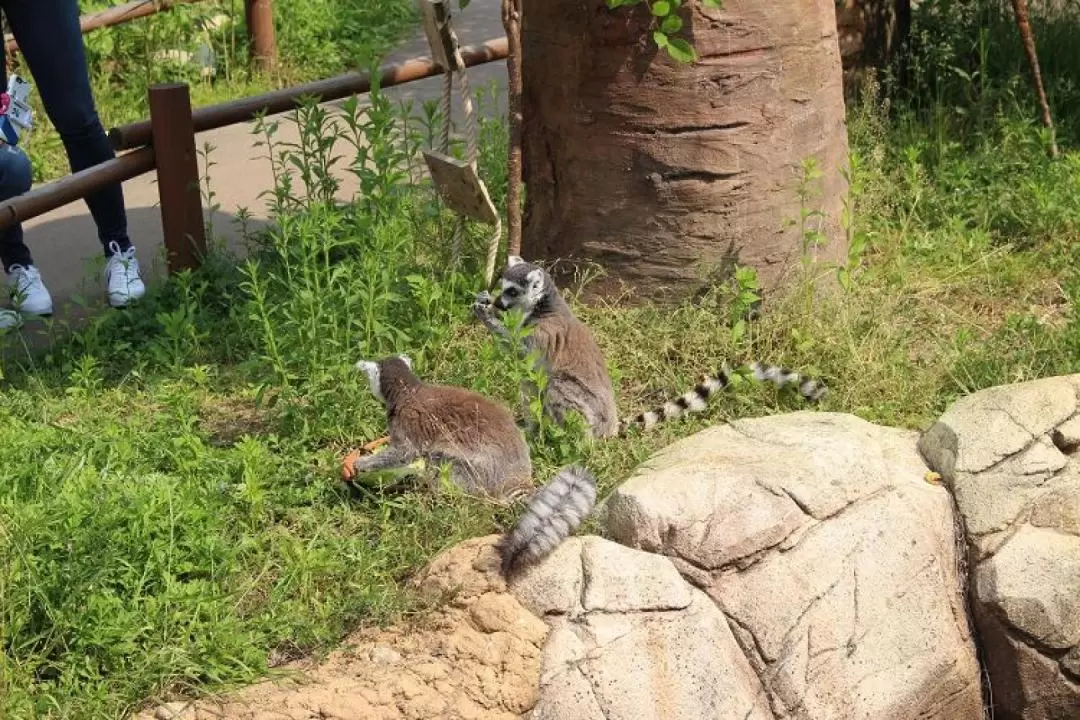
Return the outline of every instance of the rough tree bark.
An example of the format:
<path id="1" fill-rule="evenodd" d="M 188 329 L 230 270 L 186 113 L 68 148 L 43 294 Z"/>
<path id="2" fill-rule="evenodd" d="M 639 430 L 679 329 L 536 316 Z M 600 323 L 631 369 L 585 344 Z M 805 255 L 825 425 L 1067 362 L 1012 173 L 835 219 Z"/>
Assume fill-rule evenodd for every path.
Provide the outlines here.
<path id="1" fill-rule="evenodd" d="M 522 0 L 502 0 L 502 19 L 508 42 L 507 72 L 508 76 L 508 121 L 509 133 L 508 144 L 507 207 L 508 229 L 508 255 L 520 255 L 522 229 L 521 222 L 522 150 L 522 129 L 523 125 L 522 106 L 521 34 L 521 16 Z"/>
<path id="2" fill-rule="evenodd" d="M 522 30 L 524 90 L 524 176 L 527 191 L 523 251 L 527 258 L 593 259 L 606 269 L 608 279 L 593 287 L 600 292 L 614 290 L 613 283 L 626 280 L 640 296 L 656 299 L 684 296 L 700 288 L 704 274 L 721 270 L 732 261 L 756 267 L 766 289 L 773 287 L 800 251 L 798 195 L 801 161 L 813 155 L 824 173 L 814 207 L 828 213 L 824 228 L 831 242 L 818 256 L 838 259 L 845 250 L 837 225 L 845 183 L 839 170 L 846 161 L 847 145 L 834 0 L 779 3 L 756 0 L 725 0 L 723 10 L 704 10 L 693 0 L 681 10 L 685 34 L 701 56 L 694 64 L 679 64 L 657 50 L 650 39 L 648 8 L 608 10 L 603 0 L 525 0 Z"/>

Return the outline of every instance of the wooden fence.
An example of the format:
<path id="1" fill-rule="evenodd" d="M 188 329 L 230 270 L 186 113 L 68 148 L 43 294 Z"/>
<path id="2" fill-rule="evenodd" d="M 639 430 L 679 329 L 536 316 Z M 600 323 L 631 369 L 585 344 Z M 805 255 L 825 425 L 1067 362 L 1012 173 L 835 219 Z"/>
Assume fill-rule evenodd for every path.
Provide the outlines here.
<path id="1" fill-rule="evenodd" d="M 197 267 L 207 248 L 195 142 L 196 133 L 254 120 L 261 114 L 273 115 L 298 107 L 303 97 L 314 97 L 321 101 L 330 101 L 368 92 L 373 82 L 370 73 L 350 73 L 323 80 L 192 110 L 188 85 L 179 83 L 157 85 L 149 88 L 150 119 L 111 129 L 109 136 L 115 149 L 122 152 L 116 158 L 41 186 L 25 194 L 0 203 L 0 230 L 81 199 L 107 185 L 132 179 L 156 169 L 168 272 Z M 441 74 L 442 70 L 430 57 L 419 57 L 400 64 L 383 65 L 377 72 L 380 87 L 394 86 Z M 507 38 L 503 37 L 460 49 L 467 67 L 505 59 L 508 52 Z"/>

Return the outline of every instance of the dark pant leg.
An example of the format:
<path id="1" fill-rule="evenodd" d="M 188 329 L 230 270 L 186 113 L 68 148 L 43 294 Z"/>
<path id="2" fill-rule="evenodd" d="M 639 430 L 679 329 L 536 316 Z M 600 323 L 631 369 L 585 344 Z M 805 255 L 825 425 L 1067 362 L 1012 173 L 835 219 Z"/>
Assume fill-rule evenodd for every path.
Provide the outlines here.
<path id="1" fill-rule="evenodd" d="M 13 33 L 33 77 L 34 90 L 40 93 L 46 112 L 61 137 L 73 173 L 114 158 L 114 153 L 98 116 L 90 84 L 82 36 L 79 27 L 79 10 L 77 0 L 3 0 L 0 4 L 9 21 Z M 122 251 L 130 247 L 122 186 L 117 182 L 90 195 L 85 199 L 98 230 L 100 240 L 108 256 L 110 243 L 116 242 Z"/>
<path id="2" fill-rule="evenodd" d="M 28 158 L 17 149 L 3 144 L 0 148 L 0 200 L 6 200 L 29 191 L 31 185 L 31 166 Z M 28 266 L 33 264 L 32 256 L 24 241 L 21 223 L 16 223 L 0 234 L 0 259 L 6 272 L 14 265 Z"/>

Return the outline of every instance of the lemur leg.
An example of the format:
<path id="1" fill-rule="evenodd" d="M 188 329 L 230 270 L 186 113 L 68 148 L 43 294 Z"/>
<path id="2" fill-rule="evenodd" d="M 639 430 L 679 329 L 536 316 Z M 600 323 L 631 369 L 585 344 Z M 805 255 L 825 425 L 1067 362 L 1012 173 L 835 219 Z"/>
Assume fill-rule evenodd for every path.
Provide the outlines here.
<path id="1" fill-rule="evenodd" d="M 448 466 L 450 481 L 463 488 L 467 485 L 467 476 L 463 472 L 462 464 L 457 457 L 438 451 L 428 452 L 426 459 L 427 466 L 424 480 L 425 479 L 428 489 L 432 492 L 437 494 L 441 489 L 441 479 L 443 467 Z"/>
<path id="2" fill-rule="evenodd" d="M 381 453 L 356 458 L 352 462 L 352 471 L 353 475 L 384 470 L 399 469 L 405 468 L 419 457 L 415 451 L 391 444 Z"/>

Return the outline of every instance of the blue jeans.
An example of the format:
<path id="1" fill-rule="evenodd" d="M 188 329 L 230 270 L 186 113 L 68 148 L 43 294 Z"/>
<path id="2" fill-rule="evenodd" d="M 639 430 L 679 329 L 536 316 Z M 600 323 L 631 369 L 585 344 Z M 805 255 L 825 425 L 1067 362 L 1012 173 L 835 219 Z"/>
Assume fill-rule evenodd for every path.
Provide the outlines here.
<path id="1" fill-rule="evenodd" d="M 32 170 L 30 161 L 20 148 L 0 143 L 0 201 L 6 200 L 26 192 L 30 189 L 32 182 Z M 27 266 L 33 263 L 29 250 L 23 241 L 23 232 L 21 224 L 14 224 L 0 235 L 0 258 L 6 271 L 16 264 Z"/>
<path id="2" fill-rule="evenodd" d="M 32 77 L 33 91 L 39 93 L 47 115 L 61 137 L 73 173 L 116 157 L 97 113 L 91 88 L 80 26 L 78 0 L 0 0 L 0 8 L 6 16 Z M 111 255 L 110 244 L 115 242 L 122 251 L 130 247 L 122 185 L 116 182 L 87 196 L 86 202 L 98 230 L 99 239 L 107 256 Z M 17 243 L 22 244 L 21 229 Z"/>

